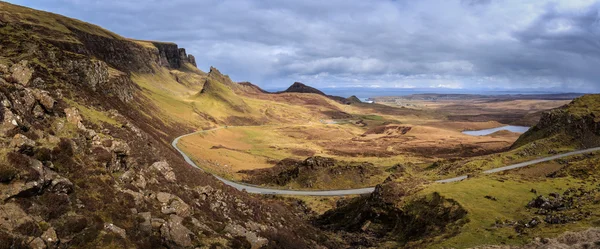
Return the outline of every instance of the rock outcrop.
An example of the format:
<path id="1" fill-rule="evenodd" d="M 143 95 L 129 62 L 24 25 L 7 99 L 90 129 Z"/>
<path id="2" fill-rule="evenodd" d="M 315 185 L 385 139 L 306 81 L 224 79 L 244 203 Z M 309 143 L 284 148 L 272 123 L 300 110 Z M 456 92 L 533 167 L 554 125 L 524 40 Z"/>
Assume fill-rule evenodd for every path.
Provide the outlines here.
<path id="1" fill-rule="evenodd" d="M 359 184 L 368 185 L 372 176 L 379 174 L 381 170 L 370 163 L 364 162 L 351 162 L 339 161 L 332 158 L 317 156 L 309 157 L 302 161 L 289 158 L 280 161 L 274 167 L 270 168 L 242 171 L 249 176 L 243 180 L 252 184 L 263 184 L 284 186 L 293 182 L 298 184 L 306 188 L 313 188 L 320 184 L 327 184 L 338 185 L 338 179 L 351 179 L 355 187 Z"/>
<path id="2" fill-rule="evenodd" d="M 459 203 L 451 199 L 447 199 L 435 192 L 421 197 L 405 200 L 410 195 L 419 191 L 424 181 L 416 178 L 405 178 L 401 183 L 389 178 L 382 184 L 378 185 L 373 193 L 368 196 L 359 197 L 340 204 L 334 209 L 328 211 L 319 217 L 316 222 L 325 228 L 338 231 L 345 231 L 351 233 L 346 237 L 354 244 L 368 247 L 373 246 L 376 241 L 392 239 L 403 244 L 418 240 L 426 237 L 442 235 L 450 236 L 467 222 L 466 216 L 467 212 Z M 369 234 L 361 239 L 356 238 L 356 233 Z"/>
<path id="3" fill-rule="evenodd" d="M 171 43 L 156 42 L 152 42 L 158 50 L 158 55 L 159 65 L 168 67 L 173 69 L 177 69 L 182 67 L 183 63 L 189 63 L 197 67 L 194 55 L 187 55 L 185 48 L 179 48 L 177 44 Z"/>
<path id="4" fill-rule="evenodd" d="M 569 143 L 583 148 L 600 146 L 600 94 L 590 94 L 577 98 L 567 105 L 543 113 L 539 122 L 525 133 L 513 144 L 512 148 L 516 148 L 537 140 L 549 138 L 555 136 L 566 136 L 562 138 L 564 144 Z"/>

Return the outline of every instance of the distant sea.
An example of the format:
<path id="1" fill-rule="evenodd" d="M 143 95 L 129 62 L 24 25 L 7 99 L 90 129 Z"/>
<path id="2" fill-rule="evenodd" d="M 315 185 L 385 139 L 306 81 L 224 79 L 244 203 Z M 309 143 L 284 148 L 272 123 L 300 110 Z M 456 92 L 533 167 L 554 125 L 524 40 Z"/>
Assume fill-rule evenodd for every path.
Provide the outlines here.
<path id="1" fill-rule="evenodd" d="M 553 91 L 542 91 L 533 89 L 519 90 L 480 90 L 458 89 L 434 88 L 363 88 L 354 87 L 350 88 L 317 88 L 328 95 L 332 95 L 345 97 L 349 97 L 353 95 L 357 96 L 361 100 L 372 97 L 385 96 L 403 96 L 415 94 L 469 94 L 492 95 L 505 95 L 528 94 L 552 94 L 567 93 L 569 92 Z M 268 91 L 273 92 L 282 91 L 286 89 L 265 89 Z"/>

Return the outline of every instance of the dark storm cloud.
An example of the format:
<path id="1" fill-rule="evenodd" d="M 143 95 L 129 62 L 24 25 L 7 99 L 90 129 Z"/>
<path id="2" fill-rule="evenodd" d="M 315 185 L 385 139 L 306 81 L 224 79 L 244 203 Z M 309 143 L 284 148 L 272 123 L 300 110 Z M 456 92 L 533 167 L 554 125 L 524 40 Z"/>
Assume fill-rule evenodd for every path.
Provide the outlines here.
<path id="1" fill-rule="evenodd" d="M 97 24 L 125 36 L 140 39 L 174 41 L 195 55 L 200 67 L 205 69 L 212 65 L 231 75 L 234 80 L 249 80 L 266 87 L 282 87 L 294 81 L 302 81 L 318 87 L 336 86 L 393 87 L 436 87 L 482 89 L 543 88 L 576 91 L 599 91 L 600 41 L 599 4 L 593 1 L 530 1 L 512 0 L 400 1 L 379 0 L 371 1 L 322 0 L 316 1 L 260 1 L 228 0 L 224 1 L 164 0 L 106 0 L 102 1 L 64 0 L 28 1 L 22 0 L 13 2 L 66 15 Z"/>

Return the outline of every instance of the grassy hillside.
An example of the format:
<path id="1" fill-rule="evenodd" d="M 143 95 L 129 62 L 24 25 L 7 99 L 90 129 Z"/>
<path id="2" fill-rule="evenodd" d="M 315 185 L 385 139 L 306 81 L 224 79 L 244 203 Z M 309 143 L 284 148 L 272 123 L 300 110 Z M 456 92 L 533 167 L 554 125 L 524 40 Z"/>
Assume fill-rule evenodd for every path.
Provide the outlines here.
<path id="1" fill-rule="evenodd" d="M 579 148 L 600 146 L 600 94 L 590 94 L 577 98 L 567 105 L 550 111 L 544 112 L 539 122 L 527 132 L 518 139 L 513 146 L 513 148 L 519 147 L 532 142 L 556 137 L 560 139 L 563 144 L 569 144 Z"/>

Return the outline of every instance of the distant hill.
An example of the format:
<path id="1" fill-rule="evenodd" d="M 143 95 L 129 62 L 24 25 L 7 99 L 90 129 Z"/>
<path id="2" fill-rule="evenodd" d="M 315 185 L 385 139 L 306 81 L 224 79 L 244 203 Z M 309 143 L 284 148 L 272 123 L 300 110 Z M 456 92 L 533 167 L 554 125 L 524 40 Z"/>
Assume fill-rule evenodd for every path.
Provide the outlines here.
<path id="1" fill-rule="evenodd" d="M 543 113 L 538 123 L 523 135 L 514 143 L 513 148 L 519 147 L 532 142 L 542 139 L 550 138 L 556 136 L 561 136 L 560 143 L 572 145 L 578 147 L 593 147 L 600 146 L 600 94 L 589 94 L 575 99 L 567 105 Z"/>
<path id="2" fill-rule="evenodd" d="M 297 93 L 311 93 L 323 95 L 327 95 L 321 91 L 317 89 L 306 85 L 300 82 L 294 82 L 289 88 L 282 92 L 290 93 L 294 92 Z"/>
<path id="3" fill-rule="evenodd" d="M 357 96 L 353 95 L 347 98 L 346 99 L 346 103 L 349 104 L 358 103 L 362 103 L 362 102 Z"/>
<path id="4" fill-rule="evenodd" d="M 329 95 L 328 95 L 321 91 L 313 87 L 304 84 L 300 82 L 294 82 L 290 87 L 284 91 L 276 92 L 277 94 L 282 93 L 309 93 L 322 95 L 341 103 L 346 104 L 356 103 L 357 102 L 349 101 L 345 98 L 339 96 Z"/>

